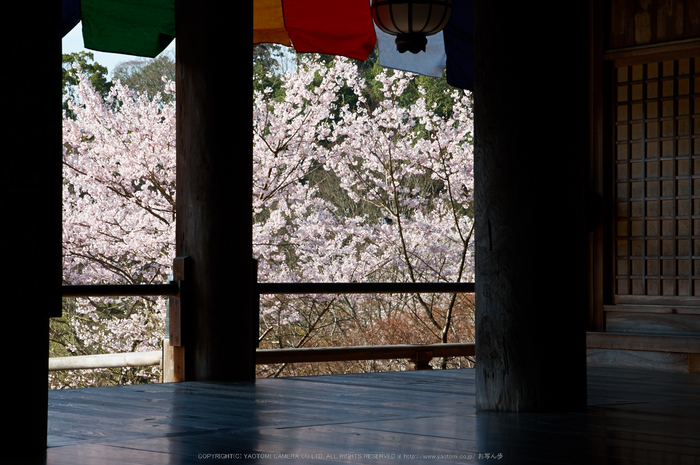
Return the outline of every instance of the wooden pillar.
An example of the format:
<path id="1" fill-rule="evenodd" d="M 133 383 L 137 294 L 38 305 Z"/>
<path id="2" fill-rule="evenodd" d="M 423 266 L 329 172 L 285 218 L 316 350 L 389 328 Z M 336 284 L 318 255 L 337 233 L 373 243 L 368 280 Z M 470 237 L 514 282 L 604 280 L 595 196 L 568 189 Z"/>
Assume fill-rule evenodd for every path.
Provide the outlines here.
<path id="1" fill-rule="evenodd" d="M 61 315 L 61 168 L 61 2 L 45 2 L 40 7 L 32 2 L 15 2 L 7 7 L 3 17 L 21 21 L 21 38 L 12 42 L 12 65 L 7 67 L 2 80 L 4 90 L 3 106 L 6 116 L 1 126 L 3 163 L 0 193 L 2 197 L 3 285 L 2 309 L 3 317 L 2 343 L 8 356 L 3 365 L 3 422 L 8 426 L 3 433 L 2 456 L 9 463 L 40 463 L 46 456 L 48 393 L 48 317 Z"/>
<path id="2" fill-rule="evenodd" d="M 252 4 L 236 2 L 176 0 L 177 39 L 177 207 L 176 242 L 177 257 L 190 256 L 192 268 L 187 270 L 187 294 L 182 303 L 182 342 L 185 353 L 185 376 L 187 380 L 253 380 L 255 368 L 251 329 L 251 298 L 250 271 L 252 256 L 252 54 Z"/>
<path id="3" fill-rule="evenodd" d="M 476 332 L 477 408 L 507 411 L 551 411 L 582 410 L 586 404 L 585 328 L 589 297 L 586 207 L 587 200 L 589 112 L 588 105 L 588 8 L 584 2 L 568 4 L 565 16 L 549 4 L 508 0 L 475 2 L 475 108 Z"/>

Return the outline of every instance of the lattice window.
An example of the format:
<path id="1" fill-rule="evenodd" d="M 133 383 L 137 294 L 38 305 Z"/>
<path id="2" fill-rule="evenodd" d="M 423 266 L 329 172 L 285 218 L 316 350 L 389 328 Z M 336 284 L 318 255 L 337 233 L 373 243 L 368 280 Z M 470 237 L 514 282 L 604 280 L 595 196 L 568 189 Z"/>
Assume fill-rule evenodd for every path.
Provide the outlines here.
<path id="1" fill-rule="evenodd" d="M 700 296 L 700 57 L 675 60 L 616 68 L 615 146 L 616 230 L 616 292 L 618 302 L 623 304 L 624 296 Z"/>

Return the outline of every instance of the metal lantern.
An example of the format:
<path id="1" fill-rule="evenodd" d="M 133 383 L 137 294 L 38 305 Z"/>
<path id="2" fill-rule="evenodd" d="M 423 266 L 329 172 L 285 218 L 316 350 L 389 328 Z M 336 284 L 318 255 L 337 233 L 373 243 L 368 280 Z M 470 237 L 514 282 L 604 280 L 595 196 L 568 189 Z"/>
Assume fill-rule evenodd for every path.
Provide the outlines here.
<path id="1" fill-rule="evenodd" d="M 426 50 L 427 40 L 426 36 L 435 34 L 446 26 L 452 10 L 452 0 L 373 0 L 371 8 L 373 19 L 378 28 L 387 33 L 396 36 L 397 50 L 401 53 L 408 51 L 415 53 Z"/>

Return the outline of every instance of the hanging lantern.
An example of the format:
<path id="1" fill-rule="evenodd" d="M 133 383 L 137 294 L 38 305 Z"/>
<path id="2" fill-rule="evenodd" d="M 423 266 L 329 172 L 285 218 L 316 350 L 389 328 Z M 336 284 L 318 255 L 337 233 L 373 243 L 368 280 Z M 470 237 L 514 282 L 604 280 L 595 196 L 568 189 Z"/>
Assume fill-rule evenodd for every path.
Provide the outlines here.
<path id="1" fill-rule="evenodd" d="M 452 10 L 452 0 L 373 0 L 371 8 L 373 19 L 378 28 L 387 33 L 396 36 L 397 50 L 401 53 L 408 51 L 415 53 L 426 50 L 427 40 L 426 36 L 435 34 L 446 26 Z"/>

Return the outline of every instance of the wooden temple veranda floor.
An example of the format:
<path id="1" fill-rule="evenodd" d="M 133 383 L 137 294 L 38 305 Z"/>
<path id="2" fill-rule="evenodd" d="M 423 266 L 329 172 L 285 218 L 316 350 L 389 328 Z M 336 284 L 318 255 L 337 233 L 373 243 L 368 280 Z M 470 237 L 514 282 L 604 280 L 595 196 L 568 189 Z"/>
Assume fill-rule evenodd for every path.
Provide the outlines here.
<path id="1" fill-rule="evenodd" d="M 545 414 L 481 412 L 474 408 L 474 370 L 421 371 L 270 379 L 259 379 L 256 384 L 194 382 L 54 391 L 49 393 L 47 463 L 52 465 L 183 464 L 218 465 L 233 463 L 306 464 L 362 463 L 367 464 L 440 464 L 445 463 L 542 464 L 700 464 L 700 375 L 624 369 L 589 368 L 589 401 L 586 413 Z"/>

